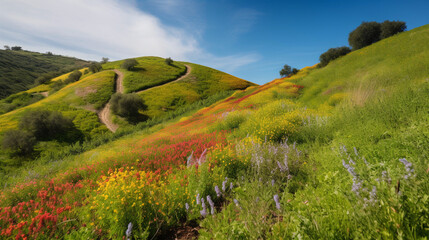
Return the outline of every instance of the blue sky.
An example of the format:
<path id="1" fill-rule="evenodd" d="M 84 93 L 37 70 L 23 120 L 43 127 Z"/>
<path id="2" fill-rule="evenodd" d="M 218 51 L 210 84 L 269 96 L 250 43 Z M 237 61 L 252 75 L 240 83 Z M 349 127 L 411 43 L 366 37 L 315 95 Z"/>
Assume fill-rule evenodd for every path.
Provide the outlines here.
<path id="1" fill-rule="evenodd" d="M 21 45 L 25 49 L 44 52 L 49 51 L 60 54 L 95 60 L 108 57 L 112 60 L 139 56 L 154 55 L 198 63 L 219 69 L 259 84 L 263 84 L 279 76 L 278 72 L 284 64 L 299 68 L 312 65 L 318 62 L 318 56 L 329 48 L 347 45 L 348 34 L 363 21 L 401 20 L 406 22 L 409 30 L 429 23 L 429 0 L 405 1 L 366 1 L 277 1 L 233 0 L 95 0 L 88 1 L 82 0 L 69 1 L 65 0 L 1 0 L 2 4 L 0 11 L 0 44 Z"/>

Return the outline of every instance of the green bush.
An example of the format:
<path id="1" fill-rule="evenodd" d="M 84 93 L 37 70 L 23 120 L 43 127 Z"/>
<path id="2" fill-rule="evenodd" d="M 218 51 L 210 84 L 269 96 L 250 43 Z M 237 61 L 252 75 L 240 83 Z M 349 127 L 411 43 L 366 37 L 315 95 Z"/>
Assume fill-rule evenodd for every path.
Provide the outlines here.
<path id="1" fill-rule="evenodd" d="M 68 134 L 75 132 L 75 128 L 73 122 L 69 119 L 64 117 L 61 113 L 57 112 L 52 112 L 44 110 L 37 111 L 30 111 L 25 114 L 21 119 L 19 123 L 19 128 L 26 131 L 31 132 L 35 136 L 37 140 L 50 140 L 54 139 L 63 140 L 72 140 Z"/>
<path id="2" fill-rule="evenodd" d="M 101 64 L 96 62 L 92 62 L 89 66 L 89 71 L 93 73 L 99 72 L 102 68 Z"/>
<path id="3" fill-rule="evenodd" d="M 384 39 L 394 35 L 401 32 L 405 31 L 405 30 L 407 27 L 405 22 L 399 21 L 389 21 L 387 20 L 382 23 L 381 24 L 381 30 L 380 39 Z"/>
<path id="4" fill-rule="evenodd" d="M 137 60 L 133 59 L 127 59 L 122 63 L 121 68 L 123 68 L 128 70 L 132 70 L 138 63 Z"/>
<path id="5" fill-rule="evenodd" d="M 80 71 L 76 70 L 72 72 L 64 82 L 67 84 L 78 81 L 82 75 L 82 73 Z"/>
<path id="6" fill-rule="evenodd" d="M 123 117 L 129 118 L 133 117 L 137 117 L 139 114 L 139 110 L 144 110 L 148 107 L 144 104 L 142 99 L 136 94 L 123 94 L 117 93 L 112 96 L 112 97 L 110 101 L 112 111 L 116 114 Z"/>
<path id="7" fill-rule="evenodd" d="M 20 155 L 18 156 L 26 155 L 30 154 L 33 150 L 33 148 L 36 142 L 34 135 L 28 132 L 20 130 L 10 130 L 6 132 L 5 132 L 2 143 L 2 147 L 7 150 L 11 151 L 14 155 Z"/>
<path id="8" fill-rule="evenodd" d="M 215 130 L 230 130 L 238 128 L 242 122 L 243 123 L 246 120 L 250 113 L 251 112 L 243 111 L 234 111 L 228 113 L 221 118 L 223 119 L 219 119 L 219 120 L 215 126 L 214 125 Z"/>
<path id="9" fill-rule="evenodd" d="M 324 53 L 320 55 L 319 59 L 320 63 L 319 66 L 321 67 L 325 66 L 331 61 L 347 54 L 352 51 L 351 50 L 349 47 L 343 46 L 344 47 L 331 48 L 327 51 Z"/>
<path id="10" fill-rule="evenodd" d="M 368 46 L 380 40 L 380 36 L 381 30 L 380 24 L 376 22 L 363 22 L 363 23 L 350 33 L 349 36 L 348 41 L 350 46 L 355 50 Z"/>
<path id="11" fill-rule="evenodd" d="M 170 58 L 166 58 L 165 61 L 165 63 L 170 66 L 172 65 L 174 61 L 169 57 Z"/>
<path id="12" fill-rule="evenodd" d="M 372 22 L 364 22 L 353 31 L 349 34 L 349 38 L 348 40 L 351 47 L 355 50 L 368 46 L 382 39 L 384 39 L 404 31 L 406 28 L 406 23 L 401 21 L 389 21 L 387 20 L 382 23 Z"/>

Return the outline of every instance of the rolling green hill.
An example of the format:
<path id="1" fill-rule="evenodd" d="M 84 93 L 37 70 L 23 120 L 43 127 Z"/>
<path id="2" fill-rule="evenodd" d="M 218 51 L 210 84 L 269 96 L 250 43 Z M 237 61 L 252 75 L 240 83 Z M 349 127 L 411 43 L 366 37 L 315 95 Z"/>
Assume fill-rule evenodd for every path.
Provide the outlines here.
<path id="1" fill-rule="evenodd" d="M 88 62 L 80 59 L 50 54 L 45 54 L 21 50 L 20 51 L 6 50 L 0 50 L 0 99 L 4 98 L 14 93 L 27 90 L 34 84 L 34 80 L 42 74 L 44 73 L 53 72 L 76 69 L 80 68 L 89 63 Z"/>
<path id="2" fill-rule="evenodd" d="M 337 59 L 322 68 L 315 66 L 302 69 L 295 75 L 274 80 L 261 86 L 252 86 L 234 93 L 204 108 L 141 128 L 135 128 L 131 134 L 79 152 L 85 145 L 70 146 L 67 154 L 42 157 L 2 176 L 0 185 L 9 184 L 0 194 L 0 218 L 1 236 L 7 238 L 21 237 L 42 238 L 47 235 L 64 239 L 126 238 L 125 231 L 132 225 L 132 235 L 145 239 L 159 239 L 189 237 L 204 239 L 426 239 L 429 234 L 429 130 L 429 47 L 429 24 L 391 37 Z M 172 102 L 169 97 L 175 92 L 190 91 L 184 96 L 204 96 L 222 88 L 218 82 L 240 89 L 245 82 L 237 83 L 237 78 L 194 64 L 184 63 L 193 69 L 183 81 L 172 82 L 138 93 L 148 102 L 167 99 L 153 114 Z M 56 93 L 59 99 L 61 91 L 78 86 L 79 82 Z M 84 105 L 72 97 L 68 102 Z M 30 228 L 41 221 L 40 228 Z M 211 78 L 217 79 L 216 83 L 210 83 Z"/>

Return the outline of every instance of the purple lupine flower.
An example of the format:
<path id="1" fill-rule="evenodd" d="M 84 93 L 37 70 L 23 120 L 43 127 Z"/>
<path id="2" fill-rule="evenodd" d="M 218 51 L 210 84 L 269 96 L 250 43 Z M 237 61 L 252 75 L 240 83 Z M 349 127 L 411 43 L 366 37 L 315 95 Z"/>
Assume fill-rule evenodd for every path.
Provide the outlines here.
<path id="1" fill-rule="evenodd" d="M 203 208 L 200 212 L 201 215 L 204 219 L 207 215 L 207 211 L 206 208 Z"/>
<path id="2" fill-rule="evenodd" d="M 359 191 L 362 186 L 362 183 L 356 179 L 354 177 L 353 181 L 352 190 L 358 197 L 360 193 Z"/>
<path id="3" fill-rule="evenodd" d="M 275 182 L 275 180 L 273 178 L 271 181 L 271 185 L 274 186 Z"/>
<path id="4" fill-rule="evenodd" d="M 224 180 L 222 183 L 222 191 L 225 192 L 226 192 L 226 188 L 227 180 Z"/>
<path id="5" fill-rule="evenodd" d="M 200 203 L 200 194 L 198 193 L 196 197 L 196 202 L 198 206 Z"/>
<path id="6" fill-rule="evenodd" d="M 204 198 L 201 198 L 202 210 L 201 209 L 200 213 L 202 217 L 206 217 L 207 216 L 207 212 L 206 205 L 204 201 Z"/>
<path id="7" fill-rule="evenodd" d="M 255 202 L 258 203 L 259 201 L 259 197 L 256 197 Z"/>
<path id="8" fill-rule="evenodd" d="M 221 197 L 222 194 L 218 186 L 216 184 L 215 189 L 215 190 L 217 197 Z"/>
<path id="9" fill-rule="evenodd" d="M 275 196 L 274 194 L 274 198 L 273 196 L 276 206 L 276 207 L 279 211 L 281 208 L 279 200 L 279 196 L 276 194 Z"/>
<path id="10" fill-rule="evenodd" d="M 354 172 L 354 168 L 348 164 L 347 165 L 343 159 L 342 162 L 343 165 L 354 178 L 358 177 L 356 176 L 358 175 Z"/>
<path id="11" fill-rule="evenodd" d="M 207 200 L 211 208 L 211 215 L 214 215 L 214 212 L 215 208 L 214 203 L 211 198 L 210 195 L 207 195 Z"/>
<path id="12" fill-rule="evenodd" d="M 188 203 L 185 203 L 185 207 L 186 211 L 190 211 L 189 210 L 190 207 Z"/>
<path id="13" fill-rule="evenodd" d="M 405 158 L 403 158 L 398 160 L 402 163 L 403 163 L 407 172 L 407 173 L 408 174 L 404 175 L 404 179 L 407 179 L 411 177 L 413 172 L 414 172 L 414 169 L 412 167 L 412 163 L 408 162 Z"/>
<path id="14" fill-rule="evenodd" d="M 283 172 L 287 171 L 287 166 L 285 167 L 278 161 L 277 160 L 277 164 L 281 172 Z"/>
<path id="15" fill-rule="evenodd" d="M 125 233 L 126 233 L 127 240 L 131 239 L 132 230 L 133 226 L 132 222 L 131 221 L 128 225 L 128 227 Z"/>
<path id="16" fill-rule="evenodd" d="M 233 188 L 233 183 L 231 181 L 230 186 L 230 190 L 234 189 Z"/>

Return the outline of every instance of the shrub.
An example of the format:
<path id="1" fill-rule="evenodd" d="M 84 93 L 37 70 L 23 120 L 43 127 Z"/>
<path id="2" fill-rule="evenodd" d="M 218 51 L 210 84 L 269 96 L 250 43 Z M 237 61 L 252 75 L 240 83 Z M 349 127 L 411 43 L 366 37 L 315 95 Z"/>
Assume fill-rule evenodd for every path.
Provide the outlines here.
<path id="1" fill-rule="evenodd" d="M 353 31 L 349 34 L 349 38 L 348 40 L 351 47 L 355 50 L 368 46 L 382 39 L 384 39 L 404 31 L 406 28 L 406 23 L 401 21 L 389 21 L 387 20 L 382 23 L 372 22 L 364 22 Z"/>
<path id="2" fill-rule="evenodd" d="M 13 154 L 20 155 L 26 155 L 32 152 L 36 141 L 35 136 L 30 133 L 25 131 L 19 130 L 11 130 L 6 132 L 5 132 L 2 143 L 2 147 L 9 150 L 13 152 Z"/>
<path id="3" fill-rule="evenodd" d="M 101 64 L 96 62 L 92 62 L 89 66 L 89 71 L 91 71 L 93 73 L 99 72 L 102 68 Z"/>
<path id="4" fill-rule="evenodd" d="M 73 122 L 69 119 L 65 117 L 59 112 L 52 112 L 44 110 L 40 111 L 31 111 L 26 113 L 21 119 L 19 124 L 19 128 L 26 131 L 31 132 L 35 136 L 37 140 L 49 140 L 53 139 L 66 140 L 70 137 L 67 137 L 68 133 L 73 132 L 74 128 Z"/>
<path id="5" fill-rule="evenodd" d="M 376 22 L 363 22 L 363 23 L 350 33 L 349 36 L 348 41 L 350 46 L 355 50 L 368 46 L 380 40 L 380 36 L 381 30 L 380 24 Z"/>
<path id="6" fill-rule="evenodd" d="M 331 61 L 349 53 L 352 50 L 348 47 L 344 46 L 343 47 L 331 48 L 327 51 L 325 53 L 321 54 L 319 58 L 320 64 L 319 66 L 321 67 L 325 66 Z"/>
<path id="7" fill-rule="evenodd" d="M 242 122 L 243 123 L 246 120 L 250 113 L 251 112 L 245 111 L 234 111 L 223 115 L 221 120 L 220 118 L 215 126 L 214 125 L 215 130 L 230 130 L 238 128 Z"/>
<path id="8" fill-rule="evenodd" d="M 105 57 L 103 57 L 101 63 L 104 64 L 108 62 L 109 60 L 109 58 Z"/>
<path id="9" fill-rule="evenodd" d="M 380 39 L 384 39 L 394 35 L 398 33 L 403 32 L 407 27 L 405 22 L 399 21 L 389 21 L 387 20 L 382 23 L 381 24 L 381 30 Z"/>
<path id="10" fill-rule="evenodd" d="M 22 47 L 20 46 L 14 46 L 10 48 L 12 49 L 10 50 L 18 51 L 22 50 Z"/>
<path id="11" fill-rule="evenodd" d="M 133 117 L 137 117 L 139 114 L 139 110 L 144 110 L 148 107 L 143 103 L 143 100 L 136 94 L 123 94 L 117 93 L 112 96 L 112 97 L 110 101 L 112 111 L 116 114 L 120 116 L 128 118 Z"/>
<path id="12" fill-rule="evenodd" d="M 284 65 L 283 69 L 281 69 L 279 73 L 280 73 L 280 76 L 285 77 L 291 74 L 292 74 L 292 68 L 288 65 Z"/>
<path id="13" fill-rule="evenodd" d="M 133 59 L 127 59 L 122 63 L 121 68 L 123 68 L 128 70 L 132 70 L 138 63 L 137 60 Z"/>
<path id="14" fill-rule="evenodd" d="M 166 64 L 171 66 L 172 65 L 174 61 L 169 57 L 170 58 L 166 58 L 165 61 Z"/>
<path id="15" fill-rule="evenodd" d="M 78 70 L 76 70 L 72 72 L 65 81 L 66 85 L 67 84 L 78 81 L 82 75 L 82 73 Z"/>

